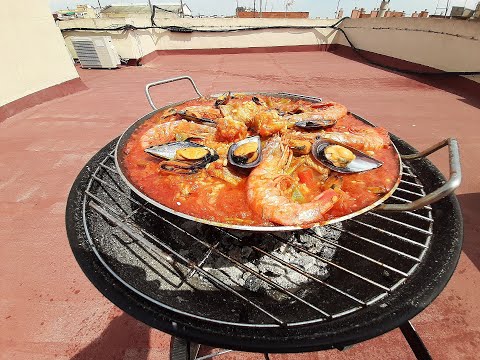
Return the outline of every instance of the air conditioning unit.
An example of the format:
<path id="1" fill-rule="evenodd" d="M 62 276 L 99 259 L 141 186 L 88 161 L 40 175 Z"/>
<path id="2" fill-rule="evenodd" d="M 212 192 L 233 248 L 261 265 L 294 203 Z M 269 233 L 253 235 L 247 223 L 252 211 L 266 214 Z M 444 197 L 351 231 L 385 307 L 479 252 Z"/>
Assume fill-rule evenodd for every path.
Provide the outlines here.
<path id="1" fill-rule="evenodd" d="M 72 44 L 76 52 L 82 68 L 111 68 L 109 69 L 117 68 L 120 63 L 120 58 L 114 47 L 110 36 L 92 36 L 88 37 L 71 37 Z"/>

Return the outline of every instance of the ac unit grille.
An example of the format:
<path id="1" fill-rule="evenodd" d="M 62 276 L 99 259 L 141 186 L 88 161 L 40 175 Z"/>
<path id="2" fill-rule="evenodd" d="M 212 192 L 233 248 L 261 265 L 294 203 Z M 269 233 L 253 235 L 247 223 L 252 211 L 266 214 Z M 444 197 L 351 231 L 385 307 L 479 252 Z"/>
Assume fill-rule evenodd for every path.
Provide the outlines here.
<path id="1" fill-rule="evenodd" d="M 72 43 L 80 63 L 83 68 L 116 68 L 120 63 L 119 58 L 112 44 L 111 37 L 105 36 L 98 36 L 94 37 L 76 37 L 72 38 Z"/>

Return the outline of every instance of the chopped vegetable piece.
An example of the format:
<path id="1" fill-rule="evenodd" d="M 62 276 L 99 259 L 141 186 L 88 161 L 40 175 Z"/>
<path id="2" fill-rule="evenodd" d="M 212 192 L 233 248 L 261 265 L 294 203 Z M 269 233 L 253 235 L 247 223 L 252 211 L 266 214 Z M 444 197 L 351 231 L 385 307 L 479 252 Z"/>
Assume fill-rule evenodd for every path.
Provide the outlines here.
<path id="1" fill-rule="evenodd" d="M 305 202 L 305 198 L 301 192 L 298 187 L 294 186 L 293 188 L 292 195 L 292 200 L 299 203 L 303 203 Z"/>
<path id="2" fill-rule="evenodd" d="M 309 168 L 307 168 L 303 170 L 298 172 L 297 174 L 301 183 L 303 183 L 307 185 L 309 185 L 313 184 L 314 181 L 313 170 Z"/>

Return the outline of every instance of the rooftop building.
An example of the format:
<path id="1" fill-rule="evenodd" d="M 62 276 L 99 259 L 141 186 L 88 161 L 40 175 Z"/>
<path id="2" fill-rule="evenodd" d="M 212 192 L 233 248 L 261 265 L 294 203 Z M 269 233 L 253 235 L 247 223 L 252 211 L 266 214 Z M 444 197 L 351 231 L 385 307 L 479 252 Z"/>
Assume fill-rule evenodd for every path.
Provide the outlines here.
<path id="1" fill-rule="evenodd" d="M 100 15 L 103 18 L 120 18 L 143 17 L 151 17 L 151 10 L 149 4 L 134 4 L 130 5 L 124 4 L 113 4 L 107 6 L 101 10 Z M 155 16 L 162 18 L 178 18 L 183 16 L 191 16 L 192 14 L 190 9 L 187 4 L 183 4 L 183 9 L 180 4 L 162 4 L 160 3 L 152 5 L 155 9 Z"/>
<path id="2" fill-rule="evenodd" d="M 369 13 L 363 8 L 357 9 L 356 7 L 352 10 L 350 18 L 366 18 L 385 17 L 389 18 L 394 17 L 406 17 L 406 13 L 403 11 L 390 10 L 386 10 L 383 12 L 383 16 L 379 15 L 382 13 L 379 8 L 375 8 Z M 416 11 L 410 16 L 417 18 L 424 18 L 428 17 L 428 10 L 418 12 Z"/>

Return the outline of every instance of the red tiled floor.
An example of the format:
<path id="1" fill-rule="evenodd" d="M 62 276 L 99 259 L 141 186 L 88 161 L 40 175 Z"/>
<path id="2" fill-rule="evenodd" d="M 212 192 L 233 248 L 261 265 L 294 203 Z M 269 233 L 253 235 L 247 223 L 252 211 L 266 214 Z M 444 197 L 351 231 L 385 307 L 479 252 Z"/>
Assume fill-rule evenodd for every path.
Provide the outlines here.
<path id="1" fill-rule="evenodd" d="M 480 176 L 476 166 L 480 154 L 479 95 L 460 96 L 411 79 L 324 52 L 303 53 L 173 56 L 162 56 L 145 66 L 111 71 L 79 70 L 88 90 L 37 106 L 0 123 L 0 295 L 0 359 L 168 359 L 170 337 L 139 323 L 109 303 L 86 279 L 71 254 L 64 227 L 64 209 L 69 188 L 83 165 L 93 154 L 135 120 L 151 110 L 142 90 L 147 82 L 185 74 L 191 75 L 205 94 L 227 90 L 275 90 L 321 96 L 342 102 L 352 110 L 385 127 L 418 148 L 423 148 L 449 136 L 458 137 L 461 146 L 464 180 L 458 192 L 465 218 L 465 246 L 457 271 L 444 291 L 428 308 L 412 320 L 435 359 L 475 359 L 480 349 L 479 267 L 480 257 L 478 214 L 480 210 Z M 273 355 L 271 359 L 413 359 L 412 355 L 399 331 L 395 331 L 358 345 L 344 352 L 332 351 L 311 354 Z M 195 96 L 187 82 L 156 88 L 152 92 L 159 103 Z M 258 354 L 233 353 L 224 355 L 223 359 L 262 359 Z M 444 152 L 431 157 L 443 172 L 449 170 Z"/>

